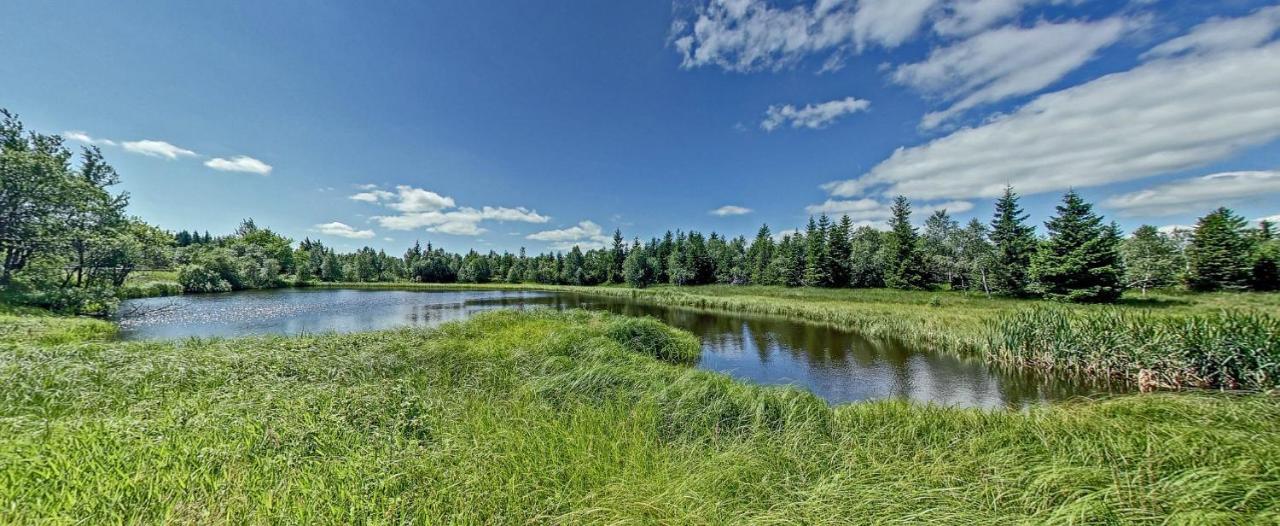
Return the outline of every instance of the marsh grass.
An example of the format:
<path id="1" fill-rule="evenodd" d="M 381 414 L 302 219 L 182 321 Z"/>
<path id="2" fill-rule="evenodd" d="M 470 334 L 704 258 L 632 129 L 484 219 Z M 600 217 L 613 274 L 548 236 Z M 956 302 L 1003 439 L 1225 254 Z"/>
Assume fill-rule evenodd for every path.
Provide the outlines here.
<path id="1" fill-rule="evenodd" d="M 685 366 L 688 335 L 598 313 L 493 312 L 431 330 L 409 329 L 356 334 L 144 342 L 65 341 L 55 344 L 10 340 L 0 350 L 0 523 L 348 524 L 437 523 L 743 524 L 886 523 L 989 524 L 1036 523 L 1276 523 L 1280 514 L 1280 402 L 1265 395 L 1148 394 L 1012 412 L 953 409 L 886 402 L 834 407 L 799 389 L 753 386 Z"/>

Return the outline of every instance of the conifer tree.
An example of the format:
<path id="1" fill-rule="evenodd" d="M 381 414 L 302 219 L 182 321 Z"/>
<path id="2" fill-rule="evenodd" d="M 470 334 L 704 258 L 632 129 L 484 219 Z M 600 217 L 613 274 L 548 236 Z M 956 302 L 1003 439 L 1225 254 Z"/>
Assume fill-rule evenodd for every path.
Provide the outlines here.
<path id="1" fill-rule="evenodd" d="M 827 273 L 829 285 L 835 287 L 850 287 L 850 269 L 852 222 L 848 215 L 844 215 L 831 229 L 828 236 L 828 269 Z"/>
<path id="2" fill-rule="evenodd" d="M 820 287 L 827 286 L 828 282 L 827 270 L 829 266 L 827 247 L 827 238 L 830 220 L 823 214 L 819 221 L 815 222 L 811 216 L 806 230 L 805 241 L 805 262 L 802 280 L 803 285 L 809 287 Z"/>
<path id="3" fill-rule="evenodd" d="M 919 236 L 917 230 L 910 222 L 910 202 L 903 196 L 898 196 L 891 207 L 890 230 L 887 236 L 885 250 L 887 259 L 885 282 L 888 287 L 900 289 L 916 289 L 923 288 L 928 284 L 923 258 L 919 248 Z"/>
<path id="4" fill-rule="evenodd" d="M 622 236 L 620 229 L 615 229 L 612 249 L 610 253 L 610 265 L 608 281 L 612 283 L 621 283 L 624 281 L 623 268 L 626 252 L 625 242 Z"/>
<path id="5" fill-rule="evenodd" d="M 1122 283 L 1123 269 L 1119 253 L 1120 234 L 1117 226 L 1102 224 L 1102 218 L 1093 212 L 1092 205 L 1086 202 L 1073 190 L 1064 194 L 1063 203 L 1056 207 L 1056 215 L 1045 223 L 1050 237 L 1041 245 L 1032 259 L 1031 272 L 1035 290 L 1050 299 L 1081 302 L 1112 302 L 1118 299 L 1125 289 Z"/>
<path id="6" fill-rule="evenodd" d="M 769 267 L 774 256 L 775 245 L 768 225 L 762 225 L 750 247 L 747 257 L 750 268 L 750 283 L 758 285 L 769 285 Z"/>
<path id="7" fill-rule="evenodd" d="M 1250 259 L 1250 244 L 1244 233 L 1246 221 L 1228 208 L 1222 207 L 1199 219 L 1191 237 L 1190 244 L 1187 249 L 1188 269 L 1187 286 L 1195 291 L 1240 290 L 1248 286 L 1251 270 Z"/>
<path id="8" fill-rule="evenodd" d="M 1006 295 L 1020 296 L 1026 294 L 1030 281 L 1028 273 L 1032 254 L 1036 251 L 1037 242 L 1034 233 L 1034 228 L 1024 222 L 1029 218 L 1018 205 L 1019 196 L 1010 187 L 1006 187 L 1003 196 L 997 201 L 990 236 L 994 251 L 991 267 L 991 288 L 995 291 Z"/>

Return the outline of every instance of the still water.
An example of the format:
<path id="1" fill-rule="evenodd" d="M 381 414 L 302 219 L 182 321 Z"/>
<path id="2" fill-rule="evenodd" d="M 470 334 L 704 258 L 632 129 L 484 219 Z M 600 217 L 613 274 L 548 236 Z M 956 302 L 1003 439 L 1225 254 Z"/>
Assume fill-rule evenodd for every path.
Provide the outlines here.
<path id="1" fill-rule="evenodd" d="M 420 291 L 321 289 L 281 289 L 140 299 L 124 302 L 119 319 L 123 339 L 144 339 L 363 331 L 408 326 L 428 326 L 465 318 L 477 312 L 503 308 L 535 308 L 603 310 L 631 316 L 651 316 L 701 337 L 703 353 L 698 366 L 762 384 L 791 384 L 801 386 L 834 403 L 893 398 L 951 406 L 984 407 L 1019 407 L 1075 397 L 1100 394 L 1117 387 L 1093 385 L 1037 374 L 997 369 L 977 360 L 913 348 L 891 340 L 872 340 L 848 331 L 783 319 L 647 305 L 620 298 L 540 291 Z"/>

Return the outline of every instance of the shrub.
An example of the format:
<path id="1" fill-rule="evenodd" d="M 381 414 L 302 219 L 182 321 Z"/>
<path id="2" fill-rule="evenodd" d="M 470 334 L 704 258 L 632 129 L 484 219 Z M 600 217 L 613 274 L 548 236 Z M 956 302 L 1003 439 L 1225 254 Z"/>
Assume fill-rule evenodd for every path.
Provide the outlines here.
<path id="1" fill-rule="evenodd" d="M 178 271 L 178 281 L 184 292 L 224 292 L 232 290 L 232 284 L 223 278 L 221 274 L 200 264 L 188 264 L 180 267 Z"/>

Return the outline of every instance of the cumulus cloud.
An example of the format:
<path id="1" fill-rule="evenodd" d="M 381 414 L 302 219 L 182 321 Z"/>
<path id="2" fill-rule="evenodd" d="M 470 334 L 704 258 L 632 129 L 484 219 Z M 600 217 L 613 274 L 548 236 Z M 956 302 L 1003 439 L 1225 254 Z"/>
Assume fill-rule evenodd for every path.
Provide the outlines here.
<path id="1" fill-rule="evenodd" d="M 524 207 L 457 207 L 453 198 L 427 190 L 406 185 L 397 185 L 394 192 L 381 189 L 374 185 L 360 186 L 365 191 L 350 195 L 349 199 L 383 206 L 400 213 L 395 215 L 375 216 L 371 218 L 384 228 L 395 230 L 411 230 L 425 227 L 430 232 L 454 235 L 479 235 L 488 231 L 479 224 L 484 221 L 504 221 L 535 223 L 546 223 L 550 218 Z"/>
<path id="2" fill-rule="evenodd" d="M 67 139 L 91 145 L 96 145 L 115 146 L 116 142 L 109 139 L 91 137 L 87 132 L 76 130 L 62 132 L 62 136 Z"/>
<path id="3" fill-rule="evenodd" d="M 726 205 L 710 211 L 710 214 L 722 217 L 745 215 L 751 213 L 753 210 L 749 208 L 732 205 Z"/>
<path id="4" fill-rule="evenodd" d="M 1108 198 L 1105 202 L 1106 207 L 1118 210 L 1122 214 L 1132 216 L 1158 216 L 1185 213 L 1199 213 L 1227 203 L 1273 194 L 1280 193 L 1280 171 L 1237 171 L 1211 174 L 1199 177 L 1175 181 L 1145 189 Z"/>
<path id="5" fill-rule="evenodd" d="M 165 141 L 153 140 L 126 141 L 120 144 L 127 151 L 153 157 L 162 158 L 173 160 L 179 157 L 187 157 L 198 155 L 193 151 L 179 147 Z"/>
<path id="6" fill-rule="evenodd" d="M 936 0 L 862 0 L 858 2 L 835 0 L 820 0 L 811 6 L 771 7 L 765 0 L 712 0 L 705 5 L 693 7 L 690 17 L 676 20 L 671 27 L 671 44 L 683 56 L 682 67 L 691 68 L 712 65 L 739 72 L 776 69 L 790 65 L 807 55 L 824 53 L 828 55 L 826 69 L 837 68 L 843 55 L 859 51 L 871 43 L 890 48 L 898 46 L 916 33 Z"/>
<path id="7" fill-rule="evenodd" d="M 761 128 L 767 131 L 772 131 L 778 127 L 788 123 L 793 128 L 821 129 L 826 127 L 842 116 L 865 110 L 871 105 L 869 101 L 852 97 L 815 104 L 809 104 L 800 109 L 789 104 L 785 105 L 773 105 L 767 109 L 765 118 L 760 124 Z"/>
<path id="8" fill-rule="evenodd" d="M 1133 23 L 1117 17 L 1094 22 L 1075 21 L 1059 23 L 1043 22 L 1028 28 L 1010 26 L 985 32 L 951 46 L 934 49 L 925 61 L 898 66 L 892 75 L 893 81 L 941 99 L 955 101 L 949 108 L 927 114 L 920 125 L 927 129 L 936 127 L 948 119 L 977 106 L 1039 91 L 1089 61 L 1102 49 L 1118 41 Z"/>
<path id="9" fill-rule="evenodd" d="M 601 226 L 589 220 L 583 220 L 576 225 L 567 228 L 542 231 L 527 235 L 526 239 L 551 243 L 554 248 L 563 249 L 568 249 L 574 246 L 586 246 L 595 247 L 604 246 L 613 240 L 610 236 L 605 235 Z"/>
<path id="10" fill-rule="evenodd" d="M 1158 58 L 1186 54 L 1204 54 L 1252 48 L 1267 42 L 1280 30 L 1280 5 L 1258 9 L 1250 15 L 1236 18 L 1213 18 L 1192 28 L 1187 34 L 1160 44 L 1143 54 L 1142 58 Z"/>
<path id="11" fill-rule="evenodd" d="M 1089 187 L 1193 168 L 1280 137 L 1280 68 L 1280 43 L 1258 48 L 1225 53 L 1151 61 L 1128 71 L 1107 75 L 1083 84 L 1041 96 L 1010 114 L 997 116 L 981 126 L 963 129 L 918 146 L 899 149 L 860 178 L 823 185 L 834 197 L 855 197 L 872 190 L 922 199 L 996 197 L 1008 183 L 1025 195 L 1076 187 Z"/>
<path id="12" fill-rule="evenodd" d="M 220 171 L 225 171 L 251 173 L 261 175 L 268 175 L 272 170 L 272 166 L 260 160 L 250 157 L 241 155 L 233 157 L 229 159 L 223 158 L 214 158 L 209 160 L 204 163 L 207 167 Z"/>
<path id="13" fill-rule="evenodd" d="M 351 226 L 341 222 L 334 221 L 329 223 L 314 225 L 313 229 L 322 234 L 352 239 L 368 239 L 375 236 L 374 230 L 358 230 Z"/>

